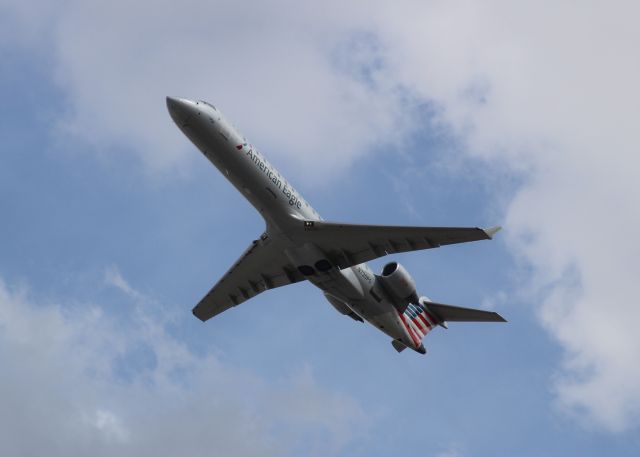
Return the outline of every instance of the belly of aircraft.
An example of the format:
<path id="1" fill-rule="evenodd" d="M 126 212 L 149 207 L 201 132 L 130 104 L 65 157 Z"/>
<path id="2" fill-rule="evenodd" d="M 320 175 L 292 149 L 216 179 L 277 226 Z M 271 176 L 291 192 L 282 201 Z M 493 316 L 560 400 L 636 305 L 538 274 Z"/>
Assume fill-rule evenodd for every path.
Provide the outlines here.
<path id="1" fill-rule="evenodd" d="M 320 289 L 340 299 L 354 312 L 367 322 L 393 339 L 399 339 L 411 346 L 411 339 L 402 324 L 397 311 L 393 305 L 386 300 L 379 302 L 370 297 L 368 291 L 363 290 L 362 285 L 349 277 L 349 269 L 335 271 L 315 278 L 310 278 L 310 282 Z"/>

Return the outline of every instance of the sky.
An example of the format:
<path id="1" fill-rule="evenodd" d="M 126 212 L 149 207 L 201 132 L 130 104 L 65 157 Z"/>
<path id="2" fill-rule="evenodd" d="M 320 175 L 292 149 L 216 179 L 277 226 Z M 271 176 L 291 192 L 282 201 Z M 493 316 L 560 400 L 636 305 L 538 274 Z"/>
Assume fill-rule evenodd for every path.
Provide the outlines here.
<path id="1" fill-rule="evenodd" d="M 30 456 L 231 455 L 379 456 L 417 454 L 438 457 L 573 455 L 637 456 L 640 451 L 640 341 L 634 324 L 640 320 L 639 292 L 640 160 L 640 107 L 637 2 L 377 1 L 303 3 L 292 1 L 16 1 L 0 0 L 0 455 Z M 215 104 L 327 220 L 398 225 L 504 226 L 494 241 L 395 255 L 414 277 L 420 292 L 436 301 L 497 310 L 509 324 L 455 324 L 427 335 L 425 357 L 408 350 L 398 355 L 382 333 L 338 314 L 312 285 L 303 283 L 267 292 L 203 324 L 189 311 L 265 227 L 258 214 L 176 128 L 165 109 L 166 95 L 206 100 Z M 389 257 L 370 263 L 379 272 Z"/>

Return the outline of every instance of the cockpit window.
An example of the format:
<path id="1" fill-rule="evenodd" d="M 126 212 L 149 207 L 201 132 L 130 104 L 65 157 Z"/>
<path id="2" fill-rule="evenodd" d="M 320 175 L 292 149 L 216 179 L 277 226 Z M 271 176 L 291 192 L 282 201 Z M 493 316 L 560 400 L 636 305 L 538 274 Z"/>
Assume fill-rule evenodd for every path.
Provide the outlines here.
<path id="1" fill-rule="evenodd" d="M 213 105 L 203 100 L 200 100 L 200 102 L 212 108 L 217 111 L 216 107 Z"/>

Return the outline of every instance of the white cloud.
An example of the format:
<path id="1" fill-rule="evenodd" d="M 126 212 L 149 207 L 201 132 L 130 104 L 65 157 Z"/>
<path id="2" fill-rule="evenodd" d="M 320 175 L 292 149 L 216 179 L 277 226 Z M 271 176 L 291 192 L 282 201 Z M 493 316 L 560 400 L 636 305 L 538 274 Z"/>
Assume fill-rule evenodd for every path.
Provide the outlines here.
<path id="1" fill-rule="evenodd" d="M 447 449 L 437 454 L 437 457 L 461 457 L 462 453 L 460 452 L 459 447 L 458 445 L 452 445 Z"/>
<path id="2" fill-rule="evenodd" d="M 150 300 L 129 286 L 139 300 L 122 316 L 96 305 L 33 304 L 25 291 L 16 291 L 0 281 L 0 391 L 4 400 L 0 416 L 0 454 L 5 455 L 281 455 L 303 448 L 319 455 L 339 453 L 365 431 L 367 421 L 361 408 L 350 397 L 318 387 L 308 369 L 275 382 L 224 364 L 212 355 L 198 356 L 170 335 L 156 318 L 157 308 Z M 322 436 L 324 440 L 300 442 L 305 437 Z M 283 408 L 273 408 L 274 398 L 283 403 Z M 109 276 L 116 275 L 126 282 L 114 268 Z M 140 357 L 147 357 L 151 360 L 142 364 Z M 354 433 L 346 436 L 342 426 Z"/>
<path id="3" fill-rule="evenodd" d="M 143 302 L 145 299 L 145 297 L 132 287 L 122 276 L 118 268 L 114 266 L 110 266 L 105 270 L 104 279 L 105 283 L 110 286 L 114 287 L 132 299 L 136 302 Z"/>
<path id="4" fill-rule="evenodd" d="M 109 439 L 121 442 L 125 442 L 128 436 L 127 432 L 123 427 L 119 418 L 113 413 L 109 411 L 100 409 L 95 412 L 95 417 L 90 422 L 102 433 Z"/>
<path id="5" fill-rule="evenodd" d="M 636 47 L 640 34 L 633 18 L 640 12 L 636 3 L 600 4 L 593 2 L 574 7 L 558 3 L 465 2 L 425 6 L 419 20 L 410 21 L 403 12 L 389 13 L 390 23 L 405 21 L 388 40 L 401 82 L 441 105 L 440 118 L 465 140 L 469 154 L 501 162 L 522 175 L 524 183 L 507 206 L 505 235 L 513 252 L 534 269 L 532 278 L 524 278 L 522 288 L 533 289 L 532 300 L 540 300 L 540 321 L 565 349 L 565 359 L 554 384 L 560 404 L 583 420 L 618 431 L 639 425 L 640 415 L 640 342 L 634 328 L 640 316 L 637 304 L 640 244 L 636 235 L 640 220 L 638 138 L 634 121 L 640 117 L 640 93 L 636 89 L 640 68 Z"/>
<path id="6" fill-rule="evenodd" d="M 579 5 L 554 2 L 399 2 L 326 3 L 314 8 L 286 0 L 245 4 L 230 1 L 208 2 L 194 0 L 177 6 L 170 2 L 66 2 L 47 22 L 37 10 L 21 13 L 28 30 L 49 29 L 58 82 L 70 99 L 71 112 L 63 121 L 68 130 L 109 150 L 114 144 L 133 149 L 152 170 L 165 170 L 185 163 L 186 142 L 172 124 L 164 109 L 164 95 L 171 94 L 205 98 L 219 105 L 274 162 L 305 171 L 305 178 L 321 181 L 365 154 L 372 146 L 397 141 L 418 127 L 413 104 L 429 101 L 435 108 L 435 121 L 463 140 L 468 154 L 498 163 L 523 176 L 523 184 L 506 206 L 505 235 L 513 252 L 532 269 L 532 277 L 523 279 L 522 288 L 535 291 L 532 300 L 540 300 L 539 319 L 566 352 L 555 383 L 559 404 L 587 420 L 617 431 L 637 425 L 640 418 L 640 343 L 633 326 L 640 316 L 636 305 L 639 245 L 635 233 L 640 217 L 637 122 L 640 106 L 640 64 L 636 51 L 640 33 L 635 20 L 639 12 L 636 2 L 584 2 Z"/>
<path id="7" fill-rule="evenodd" d="M 49 45 L 54 58 L 56 80 L 68 98 L 71 111 L 59 122 L 62 133 L 91 143 L 106 154 L 121 148 L 134 151 L 144 162 L 148 171 L 165 173 L 181 170 L 197 156 L 194 149 L 172 123 L 166 111 L 165 95 L 173 95 L 205 99 L 214 103 L 255 143 L 260 144 L 276 162 L 307 173 L 310 180 L 329 172 L 343 169 L 370 147 L 401 136 L 410 126 L 409 109 L 403 105 L 387 69 L 378 65 L 382 61 L 381 52 L 371 41 L 373 35 L 360 27 L 353 7 L 307 6 L 288 0 L 247 4 L 229 1 L 190 0 L 179 5 L 169 1 L 128 3 L 120 1 L 67 2 L 50 21 L 37 21 L 22 8 L 20 12 L 24 23 L 41 25 L 42 37 L 51 37 Z"/>

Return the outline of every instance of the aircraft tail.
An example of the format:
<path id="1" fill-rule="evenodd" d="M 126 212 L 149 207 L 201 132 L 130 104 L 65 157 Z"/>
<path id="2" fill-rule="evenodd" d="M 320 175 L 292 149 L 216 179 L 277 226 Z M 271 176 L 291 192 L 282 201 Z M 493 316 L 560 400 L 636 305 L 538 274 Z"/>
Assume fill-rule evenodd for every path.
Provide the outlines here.
<path id="1" fill-rule="evenodd" d="M 421 297 L 417 304 L 408 304 L 404 312 L 399 312 L 400 318 L 407 332 L 411 339 L 413 346 L 408 345 L 400 340 L 393 340 L 391 345 L 399 352 L 403 351 L 406 347 L 410 347 L 416 351 L 424 354 L 426 351 L 422 342 L 423 338 L 437 325 L 447 328 L 447 321 L 488 322 L 506 322 L 506 320 L 496 312 L 467 308 L 431 302 L 427 297 Z"/>
<path id="2" fill-rule="evenodd" d="M 440 323 L 437 317 L 420 303 L 417 304 L 409 303 L 403 312 L 399 312 L 399 316 L 407 332 L 418 352 L 422 353 L 426 352 L 422 343 L 422 339 L 436 326 Z"/>

